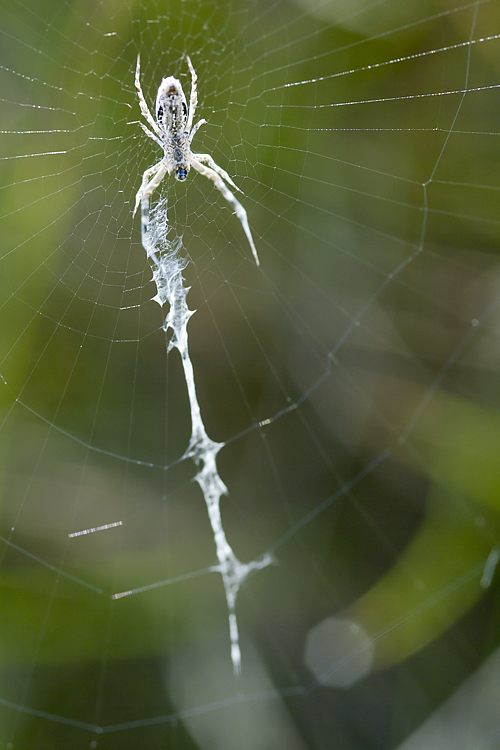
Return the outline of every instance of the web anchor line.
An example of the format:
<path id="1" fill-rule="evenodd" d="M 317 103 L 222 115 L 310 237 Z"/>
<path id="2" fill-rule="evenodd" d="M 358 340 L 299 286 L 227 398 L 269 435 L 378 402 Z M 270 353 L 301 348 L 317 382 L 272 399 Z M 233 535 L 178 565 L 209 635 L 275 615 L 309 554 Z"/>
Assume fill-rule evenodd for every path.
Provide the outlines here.
<path id="1" fill-rule="evenodd" d="M 207 434 L 202 418 L 196 391 L 194 369 L 189 353 L 187 324 L 195 311 L 189 309 L 186 300 L 190 287 L 184 286 L 183 272 L 187 265 L 187 260 L 179 255 L 182 245 L 182 236 L 169 241 L 167 236 L 170 229 L 167 219 L 167 206 L 166 199 L 158 202 L 151 218 L 149 208 L 149 196 L 143 196 L 141 202 L 141 242 L 153 265 L 153 276 L 158 292 L 154 299 L 162 308 L 168 301 L 170 308 L 163 325 L 165 333 L 171 328 L 172 334 L 167 351 L 176 348 L 180 353 L 189 399 L 192 429 L 188 446 L 182 458 L 191 458 L 197 469 L 195 480 L 202 491 L 214 537 L 218 565 L 211 568 L 221 574 L 224 586 L 227 605 L 232 665 L 235 677 L 241 674 L 241 655 L 239 633 L 236 611 L 236 601 L 239 589 L 250 573 L 274 563 L 274 558 L 267 552 L 257 559 L 246 563 L 240 562 L 227 540 L 220 512 L 221 497 L 229 493 L 218 472 L 216 458 L 224 443 L 215 443 Z"/>

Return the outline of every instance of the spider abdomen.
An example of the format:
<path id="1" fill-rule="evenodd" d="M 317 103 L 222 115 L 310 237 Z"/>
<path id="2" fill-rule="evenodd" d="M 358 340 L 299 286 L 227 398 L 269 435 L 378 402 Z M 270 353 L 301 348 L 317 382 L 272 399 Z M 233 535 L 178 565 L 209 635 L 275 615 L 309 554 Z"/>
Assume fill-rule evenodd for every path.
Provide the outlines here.
<path id="1" fill-rule="evenodd" d="M 187 118 L 187 104 L 185 96 L 180 83 L 176 78 L 170 76 L 163 79 L 158 90 L 156 102 L 156 117 L 159 128 L 166 133 L 170 133 L 173 137 L 180 136 L 184 131 Z"/>

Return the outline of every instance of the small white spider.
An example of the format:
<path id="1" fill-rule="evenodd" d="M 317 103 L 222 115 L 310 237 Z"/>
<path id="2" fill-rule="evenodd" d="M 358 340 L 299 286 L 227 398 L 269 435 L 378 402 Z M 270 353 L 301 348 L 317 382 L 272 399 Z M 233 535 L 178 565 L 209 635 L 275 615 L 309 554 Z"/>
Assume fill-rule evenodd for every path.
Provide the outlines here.
<path id="1" fill-rule="evenodd" d="M 173 174 L 177 180 L 184 181 L 191 167 L 201 174 L 209 178 L 233 207 L 241 223 L 250 245 L 256 263 L 260 266 L 258 256 L 250 230 L 246 211 L 226 185 L 224 180 L 237 190 L 242 193 L 226 172 L 216 164 L 209 154 L 194 154 L 191 150 L 191 142 L 198 129 L 207 120 L 201 119 L 193 127 L 193 121 L 197 103 L 197 76 L 188 55 L 186 58 L 191 75 L 191 94 L 188 114 L 186 98 L 179 80 L 171 76 L 162 79 L 156 98 L 156 120 L 152 117 L 143 94 L 140 81 L 140 55 L 138 55 L 135 78 L 141 112 L 152 130 L 139 122 L 145 133 L 157 143 L 164 151 L 164 156 L 159 162 L 144 172 L 141 186 L 136 196 L 134 215 L 143 198 L 148 198 L 161 182 L 166 173 Z"/>

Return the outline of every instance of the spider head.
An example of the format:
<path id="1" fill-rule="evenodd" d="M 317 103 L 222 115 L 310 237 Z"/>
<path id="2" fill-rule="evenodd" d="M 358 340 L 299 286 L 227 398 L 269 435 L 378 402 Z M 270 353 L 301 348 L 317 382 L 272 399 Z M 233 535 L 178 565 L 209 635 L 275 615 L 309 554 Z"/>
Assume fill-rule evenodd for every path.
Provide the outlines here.
<path id="1" fill-rule="evenodd" d="M 183 182 L 186 178 L 190 168 L 190 164 L 186 157 L 182 148 L 178 144 L 178 139 L 172 139 L 175 144 L 172 150 L 172 159 L 174 163 L 174 174 L 176 179 Z"/>

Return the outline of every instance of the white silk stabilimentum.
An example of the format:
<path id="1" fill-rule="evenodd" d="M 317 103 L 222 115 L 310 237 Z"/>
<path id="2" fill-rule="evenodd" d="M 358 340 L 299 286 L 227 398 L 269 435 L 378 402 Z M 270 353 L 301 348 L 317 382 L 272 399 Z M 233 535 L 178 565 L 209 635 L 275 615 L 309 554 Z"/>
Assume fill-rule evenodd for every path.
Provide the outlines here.
<path id="1" fill-rule="evenodd" d="M 202 418 L 196 391 L 194 371 L 189 353 L 187 324 L 195 311 L 189 309 L 186 300 L 190 287 L 185 286 L 182 274 L 188 263 L 186 259 L 179 256 L 182 245 L 182 237 L 168 240 L 167 201 L 161 199 L 150 216 L 149 209 L 149 198 L 142 199 L 142 244 L 153 264 L 153 276 L 158 292 L 154 299 L 162 308 L 167 302 L 170 307 L 163 325 L 164 332 L 173 331 L 168 346 L 168 351 L 176 347 L 181 357 L 188 394 L 192 428 L 189 443 L 183 457 L 192 459 L 198 470 L 195 478 L 202 491 L 214 537 L 218 564 L 214 569 L 220 572 L 223 580 L 228 610 L 231 657 L 235 676 L 241 673 L 241 657 L 238 626 L 235 609 L 237 595 L 241 585 L 252 571 L 266 567 L 274 561 L 268 552 L 256 560 L 244 563 L 237 558 L 226 538 L 220 511 L 220 499 L 229 492 L 218 472 L 216 458 L 224 443 L 215 443 L 207 434 Z"/>

